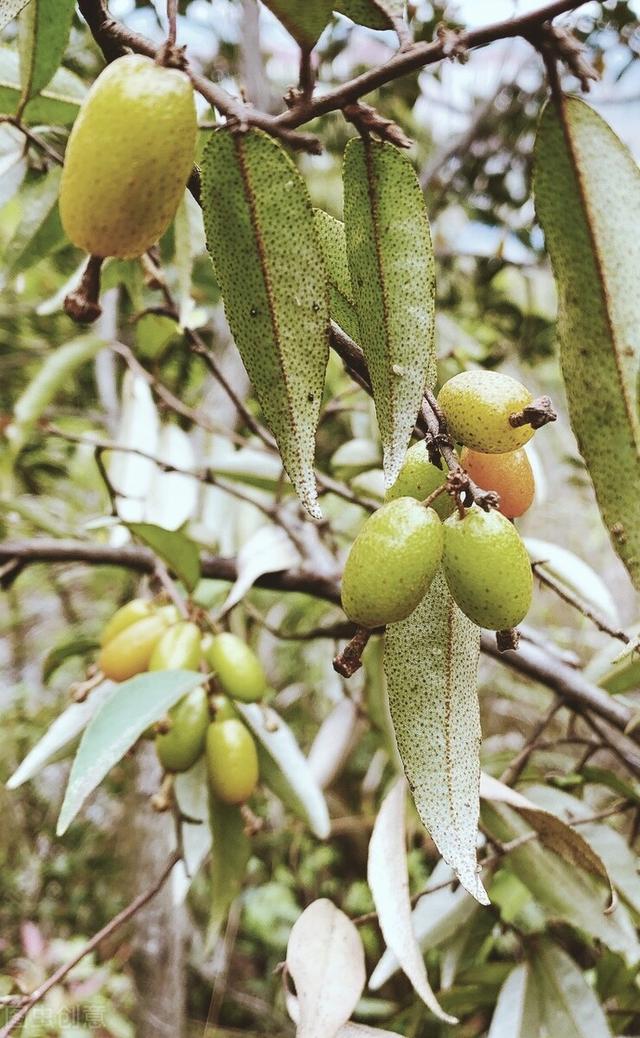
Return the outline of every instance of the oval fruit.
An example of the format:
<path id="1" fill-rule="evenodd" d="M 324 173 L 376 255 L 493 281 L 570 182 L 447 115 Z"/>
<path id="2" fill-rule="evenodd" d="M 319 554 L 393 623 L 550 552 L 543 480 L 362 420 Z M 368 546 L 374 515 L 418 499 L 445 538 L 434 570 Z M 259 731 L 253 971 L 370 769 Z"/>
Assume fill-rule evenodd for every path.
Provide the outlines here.
<path id="1" fill-rule="evenodd" d="M 496 491 L 500 497 L 499 511 L 508 518 L 515 518 L 524 514 L 530 507 L 533 502 L 535 493 L 535 483 L 533 471 L 527 453 L 523 448 L 504 454 L 483 454 L 464 447 L 461 456 L 461 464 L 477 485 L 483 489 Z"/>
<path id="2" fill-rule="evenodd" d="M 211 705 L 215 722 L 231 719 L 237 719 L 237 715 L 232 702 L 226 695 L 219 693 L 213 696 L 211 700 Z"/>
<path id="3" fill-rule="evenodd" d="M 257 751 L 253 737 L 243 723 L 235 718 L 211 723 L 206 734 L 206 757 L 208 777 L 212 791 L 220 800 L 230 804 L 237 804 L 246 800 L 253 792 L 258 782 L 259 770 Z"/>
<path id="4" fill-rule="evenodd" d="M 462 611 L 478 626 L 496 630 L 505 630 L 516 626 L 526 615 L 532 602 L 533 576 L 527 551 L 516 529 L 508 519 L 497 511 L 486 512 L 474 505 L 462 519 L 456 512 L 444 524 L 444 545 L 443 568 L 447 583 L 453 597 Z"/>
<path id="5" fill-rule="evenodd" d="M 516 380 L 502 373 L 480 370 L 460 372 L 444 384 L 438 396 L 438 403 L 444 413 L 449 430 L 454 440 L 466 446 L 485 453 L 506 453 L 521 447 L 533 436 L 534 430 L 529 424 L 515 428 L 510 425 L 509 417 L 531 403 L 532 395 L 526 387 Z"/>
<path id="6" fill-rule="evenodd" d="M 224 691 L 233 698 L 246 702 L 253 702 L 263 698 L 267 688 L 265 675 L 261 663 L 251 648 L 239 637 L 229 632 L 224 632 L 213 637 L 207 652 L 207 659 Z"/>
<path id="7" fill-rule="evenodd" d="M 188 670 L 197 670 L 201 660 L 201 634 L 197 625 L 188 621 L 181 621 L 165 631 L 156 644 L 151 655 L 148 668 L 150 671 L 183 669 Z"/>
<path id="8" fill-rule="evenodd" d="M 146 670 L 154 647 L 166 629 L 166 623 L 162 617 L 155 615 L 139 620 L 120 632 L 103 647 L 98 658 L 98 665 L 108 679 L 120 682 Z"/>
<path id="9" fill-rule="evenodd" d="M 407 451 L 403 465 L 395 482 L 386 492 L 384 501 L 390 501 L 404 496 L 423 501 L 439 487 L 445 484 L 448 474 L 446 469 L 440 469 L 430 462 L 425 443 L 422 441 L 415 444 Z M 450 515 L 455 506 L 452 496 L 443 492 L 430 506 L 444 519 Z"/>
<path id="10" fill-rule="evenodd" d="M 199 686 L 187 695 L 170 711 L 171 727 L 167 733 L 157 735 L 155 742 L 158 757 L 165 770 L 173 772 L 182 772 L 188 770 L 193 765 L 203 752 L 210 718 L 207 694 L 203 687 Z"/>
<path id="11" fill-rule="evenodd" d="M 431 508 L 426 508 L 412 497 L 401 497 L 384 505 L 368 518 L 353 543 L 345 566 L 342 583 L 342 604 L 347 617 L 367 629 L 402 620 L 414 610 L 424 596 L 440 564 L 443 548 L 443 530 L 441 520 Z"/>
<path id="12" fill-rule="evenodd" d="M 193 90 L 189 77 L 178 69 L 164 67 L 142 55 L 126 55 L 112 62 L 96 80 L 81 107 L 68 142 L 60 190 L 60 215 L 64 229 L 74 244 L 95 256 L 129 258 L 140 256 L 161 237 L 175 214 L 192 168 L 197 132 L 197 124 Z"/>
<path id="13" fill-rule="evenodd" d="M 130 601 L 117 610 L 105 626 L 100 637 L 100 646 L 105 646 L 117 635 L 135 622 L 153 614 L 153 606 L 150 601 L 138 598 Z"/>

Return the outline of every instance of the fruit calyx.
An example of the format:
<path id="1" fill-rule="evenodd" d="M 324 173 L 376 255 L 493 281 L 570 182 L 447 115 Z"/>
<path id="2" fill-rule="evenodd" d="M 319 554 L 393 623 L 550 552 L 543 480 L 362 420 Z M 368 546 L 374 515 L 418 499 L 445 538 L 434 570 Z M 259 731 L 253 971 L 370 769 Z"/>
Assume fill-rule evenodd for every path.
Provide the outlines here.
<path id="1" fill-rule="evenodd" d="M 535 399 L 521 410 L 513 413 L 509 417 L 509 424 L 514 428 L 530 425 L 533 429 L 537 429 L 541 428 L 545 425 L 557 420 L 557 414 L 553 407 L 552 402 L 549 396 L 544 395 Z"/>

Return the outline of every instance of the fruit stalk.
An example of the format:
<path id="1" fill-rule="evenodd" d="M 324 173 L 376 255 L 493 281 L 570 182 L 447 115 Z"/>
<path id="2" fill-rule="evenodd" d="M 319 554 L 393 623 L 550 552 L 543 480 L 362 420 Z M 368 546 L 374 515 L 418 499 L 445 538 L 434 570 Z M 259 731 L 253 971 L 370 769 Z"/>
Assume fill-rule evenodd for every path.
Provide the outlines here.
<path id="1" fill-rule="evenodd" d="M 333 659 L 333 668 L 337 673 L 346 678 L 350 678 L 362 665 L 362 654 L 373 632 L 372 630 L 359 626 L 351 639 L 338 655 Z"/>
<path id="2" fill-rule="evenodd" d="M 90 255 L 78 287 L 66 296 L 63 304 L 65 313 L 77 323 L 90 324 L 94 322 L 100 317 L 102 310 L 99 300 L 100 286 L 100 274 L 103 261 L 102 257 Z"/>

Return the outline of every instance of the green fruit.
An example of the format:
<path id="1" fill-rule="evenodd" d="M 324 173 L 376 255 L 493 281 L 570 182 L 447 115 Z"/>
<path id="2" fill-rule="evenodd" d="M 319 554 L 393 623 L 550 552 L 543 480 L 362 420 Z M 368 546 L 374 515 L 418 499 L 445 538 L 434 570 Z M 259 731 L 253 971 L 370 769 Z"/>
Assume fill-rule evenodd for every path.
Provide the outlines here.
<path id="1" fill-rule="evenodd" d="M 425 444 L 422 440 L 408 450 L 400 472 L 395 482 L 386 492 L 384 501 L 391 501 L 404 496 L 423 501 L 439 487 L 445 484 L 448 474 L 446 469 L 440 469 L 430 462 Z M 433 508 L 443 520 L 450 515 L 455 506 L 452 496 L 443 492 L 432 504 Z"/>
<path id="2" fill-rule="evenodd" d="M 411 497 L 401 497 L 384 505 L 366 520 L 351 548 L 345 567 L 342 584 L 342 605 L 349 618 L 363 627 L 373 628 L 402 620 L 412 612 L 424 596 L 440 564 L 443 547 L 443 530 L 441 521 L 433 510 L 424 506 Z"/>
<path id="3" fill-rule="evenodd" d="M 186 621 L 182 621 L 165 631 L 155 646 L 150 659 L 148 668 L 150 671 L 183 669 L 188 670 L 197 670 L 201 660 L 201 636 L 200 631 L 196 624 Z"/>
<path id="4" fill-rule="evenodd" d="M 157 736 L 155 742 L 158 758 L 166 771 L 181 772 L 188 770 L 200 756 L 204 749 L 206 736 L 210 718 L 207 694 L 203 687 L 199 686 L 187 695 L 170 711 L 171 725 L 169 732 Z"/>
<path id="5" fill-rule="evenodd" d="M 162 617 L 153 615 L 137 621 L 120 632 L 103 647 L 98 658 L 98 665 L 108 679 L 120 682 L 146 670 L 153 650 L 166 629 L 166 623 Z"/>
<path id="6" fill-rule="evenodd" d="M 526 549 L 514 525 L 499 512 L 494 510 L 486 512 L 474 505 L 462 518 L 456 513 L 445 522 L 443 569 L 451 593 L 461 610 L 477 625 L 488 629 L 505 630 L 516 626 L 526 615 L 531 604 L 533 584 L 532 570 Z"/>
<path id="7" fill-rule="evenodd" d="M 153 615 L 153 607 L 150 601 L 138 598 L 130 601 L 116 611 L 103 629 L 100 639 L 101 646 L 105 646 L 117 635 L 135 622 Z"/>
<path id="8" fill-rule="evenodd" d="M 521 447 L 533 436 L 534 430 L 529 424 L 515 428 L 509 424 L 509 416 L 531 404 L 532 395 L 520 382 L 504 374 L 482 370 L 473 370 L 459 373 L 444 384 L 438 396 L 438 403 L 444 413 L 450 433 L 455 441 L 484 453 L 508 453 Z"/>
<path id="9" fill-rule="evenodd" d="M 233 718 L 210 724 L 206 734 L 206 751 L 207 771 L 212 792 L 225 803 L 236 804 L 243 802 L 252 794 L 258 782 L 259 770 L 257 751 L 253 737 L 241 721 Z"/>
<path id="10" fill-rule="evenodd" d="M 253 702 L 263 698 L 267 690 L 265 674 L 259 660 L 251 648 L 240 638 L 230 632 L 223 632 L 213 638 L 207 653 L 207 658 L 223 690 L 231 697 L 246 702 Z"/>
<path id="11" fill-rule="evenodd" d="M 212 697 L 211 704 L 215 721 L 221 721 L 231 719 L 237 719 L 237 715 L 232 702 L 225 694 L 216 694 Z"/>
<path id="12" fill-rule="evenodd" d="M 137 257 L 157 242 L 173 219 L 192 168 L 197 132 L 197 123 L 192 84 L 187 75 L 180 70 L 164 67 L 143 55 L 127 55 L 112 62 L 97 79 L 82 105 L 68 143 L 60 191 L 60 216 L 67 235 L 75 245 L 96 256 Z"/>

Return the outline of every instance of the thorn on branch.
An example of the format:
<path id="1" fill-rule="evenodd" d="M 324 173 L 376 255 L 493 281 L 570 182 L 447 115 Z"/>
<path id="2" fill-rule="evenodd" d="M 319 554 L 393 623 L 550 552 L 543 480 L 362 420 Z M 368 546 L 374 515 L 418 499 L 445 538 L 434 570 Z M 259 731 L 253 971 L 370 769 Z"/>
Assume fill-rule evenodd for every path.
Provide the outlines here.
<path id="1" fill-rule="evenodd" d="M 365 135 L 372 133 L 381 139 L 401 148 L 410 148 L 413 142 L 396 123 L 380 114 L 375 108 L 361 101 L 348 104 L 343 107 L 344 117 L 356 127 L 360 133 Z"/>
<path id="2" fill-rule="evenodd" d="M 91 255 L 88 260 L 80 282 L 77 288 L 67 295 L 64 301 L 64 311 L 72 320 L 82 324 L 92 324 L 101 315 L 102 309 L 99 302 L 100 284 L 100 274 L 103 261 L 102 257 Z"/>
<path id="3" fill-rule="evenodd" d="M 541 396 L 532 401 L 533 402 L 520 411 L 514 413 L 509 416 L 509 424 L 514 428 L 529 425 L 536 430 L 548 424 L 557 420 L 557 414 L 553 407 L 551 400 L 548 396 Z"/>
<path id="4" fill-rule="evenodd" d="M 358 627 L 354 635 L 342 651 L 333 659 L 333 668 L 337 673 L 346 678 L 350 678 L 362 665 L 362 654 L 371 636 L 372 631 L 366 628 Z"/>

